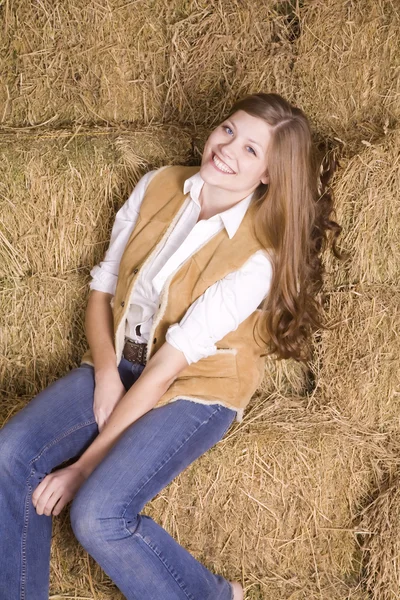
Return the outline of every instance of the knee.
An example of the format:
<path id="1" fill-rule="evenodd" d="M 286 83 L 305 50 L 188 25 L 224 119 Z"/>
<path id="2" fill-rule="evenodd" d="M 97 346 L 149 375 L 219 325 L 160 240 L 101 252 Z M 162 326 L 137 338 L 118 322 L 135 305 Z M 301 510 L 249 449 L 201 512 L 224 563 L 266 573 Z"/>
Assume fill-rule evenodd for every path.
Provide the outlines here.
<path id="1" fill-rule="evenodd" d="M 131 535 L 132 524 L 136 521 L 136 517 L 128 521 L 123 514 L 122 507 L 117 505 L 110 499 L 107 501 L 101 493 L 95 495 L 87 493 L 84 485 L 78 493 L 71 505 L 70 512 L 70 516 L 71 526 L 75 536 L 82 546 L 89 551 L 91 548 L 95 548 L 110 542 L 122 539 Z"/>
<path id="2" fill-rule="evenodd" d="M 71 526 L 76 538 L 85 548 L 89 541 L 96 538 L 96 542 L 100 531 L 98 513 L 98 507 L 92 502 L 87 502 L 80 492 L 79 492 L 72 502 L 70 509 L 70 516 Z"/>

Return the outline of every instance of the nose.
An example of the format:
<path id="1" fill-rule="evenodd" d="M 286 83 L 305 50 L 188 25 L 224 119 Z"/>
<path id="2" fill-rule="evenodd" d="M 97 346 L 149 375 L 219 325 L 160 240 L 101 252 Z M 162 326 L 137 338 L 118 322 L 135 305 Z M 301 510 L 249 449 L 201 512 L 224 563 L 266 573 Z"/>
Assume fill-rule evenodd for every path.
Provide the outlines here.
<path id="1" fill-rule="evenodd" d="M 220 151 L 221 153 L 224 157 L 225 158 L 233 160 L 235 156 L 236 148 L 235 144 L 236 140 L 230 140 L 228 141 L 223 143 L 220 147 Z"/>

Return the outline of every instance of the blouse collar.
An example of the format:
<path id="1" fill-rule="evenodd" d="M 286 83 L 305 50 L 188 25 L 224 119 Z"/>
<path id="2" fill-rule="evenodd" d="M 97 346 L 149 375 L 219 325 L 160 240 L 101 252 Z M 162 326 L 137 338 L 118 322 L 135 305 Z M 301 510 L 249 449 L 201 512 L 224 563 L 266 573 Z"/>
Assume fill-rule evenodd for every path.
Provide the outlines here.
<path id="1" fill-rule="evenodd" d="M 253 194 L 253 192 L 230 208 L 213 216 L 212 219 L 220 218 L 222 221 L 228 234 L 229 238 L 233 237 L 240 225 L 251 201 Z M 199 197 L 204 181 L 198 172 L 184 181 L 184 194 L 190 193 L 191 199 L 200 207 Z"/>

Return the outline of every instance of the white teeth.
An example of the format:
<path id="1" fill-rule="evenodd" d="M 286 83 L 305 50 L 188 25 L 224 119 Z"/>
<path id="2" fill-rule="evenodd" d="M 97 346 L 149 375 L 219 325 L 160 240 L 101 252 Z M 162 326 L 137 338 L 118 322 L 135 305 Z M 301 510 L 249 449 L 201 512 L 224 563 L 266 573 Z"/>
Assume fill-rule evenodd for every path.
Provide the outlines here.
<path id="1" fill-rule="evenodd" d="M 219 169 L 227 173 L 233 174 L 235 172 L 230 169 L 222 162 L 218 159 L 216 155 L 214 154 L 213 158 L 213 162 L 216 164 Z"/>

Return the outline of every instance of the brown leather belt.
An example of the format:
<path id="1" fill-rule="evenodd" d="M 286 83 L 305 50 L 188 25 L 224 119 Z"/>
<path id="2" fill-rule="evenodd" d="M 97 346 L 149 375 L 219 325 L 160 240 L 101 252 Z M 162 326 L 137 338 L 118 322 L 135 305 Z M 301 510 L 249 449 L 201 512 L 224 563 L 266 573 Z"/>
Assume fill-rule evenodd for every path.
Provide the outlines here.
<path id="1" fill-rule="evenodd" d="M 138 363 L 144 365 L 146 364 L 147 348 L 147 343 L 142 343 L 136 342 L 126 337 L 122 355 L 129 361 L 133 363 Z"/>

